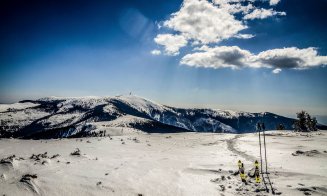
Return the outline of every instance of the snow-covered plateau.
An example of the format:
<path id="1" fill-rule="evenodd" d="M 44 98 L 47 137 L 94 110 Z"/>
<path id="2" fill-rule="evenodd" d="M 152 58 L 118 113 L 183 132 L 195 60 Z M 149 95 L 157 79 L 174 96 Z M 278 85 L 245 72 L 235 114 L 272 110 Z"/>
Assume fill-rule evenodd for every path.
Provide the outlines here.
<path id="1" fill-rule="evenodd" d="M 241 134 L 219 133 L 153 133 L 149 134 L 132 128 L 108 128 L 107 133 L 113 136 L 100 137 L 52 139 L 44 140 L 0 139 L 0 195 L 12 196 L 29 195 L 59 195 L 115 195 L 138 196 L 183 195 L 187 196 L 246 195 L 272 195 L 271 190 L 267 193 L 262 182 L 258 184 L 249 175 L 246 179 L 247 185 L 242 182 L 239 175 L 234 173 L 239 170 L 237 163 L 239 159 L 244 163 L 246 175 L 254 166 L 254 161 L 259 159 L 258 133 Z M 289 131 L 269 131 L 266 136 L 267 148 L 268 169 L 271 182 L 276 195 L 327 195 L 327 133 L 323 131 L 308 133 L 296 133 Z M 109 124 L 121 124 L 120 119 Z M 137 121 L 144 121 L 140 119 L 133 119 Z"/>

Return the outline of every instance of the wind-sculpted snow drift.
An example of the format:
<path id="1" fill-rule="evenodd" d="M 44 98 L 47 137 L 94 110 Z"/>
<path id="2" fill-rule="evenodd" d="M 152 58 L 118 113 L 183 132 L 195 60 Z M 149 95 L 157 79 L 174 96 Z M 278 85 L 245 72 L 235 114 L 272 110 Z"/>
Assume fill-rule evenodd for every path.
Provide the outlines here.
<path id="1" fill-rule="evenodd" d="M 224 110 L 200 109 L 185 109 L 166 106 L 135 96 L 117 96 L 100 98 L 94 97 L 72 98 L 59 98 L 53 97 L 34 100 L 26 100 L 13 104 L 0 104 L 0 137 L 39 138 L 83 137 L 99 134 L 105 134 L 101 127 L 128 127 L 151 133 L 186 132 L 190 131 L 199 132 L 227 132 L 238 133 L 251 132 L 255 130 L 255 126 L 258 121 L 265 122 L 267 129 L 274 129 L 276 125 L 282 123 L 286 129 L 291 129 L 294 119 L 284 117 L 267 112 L 263 113 L 257 113 L 239 112 Z"/>

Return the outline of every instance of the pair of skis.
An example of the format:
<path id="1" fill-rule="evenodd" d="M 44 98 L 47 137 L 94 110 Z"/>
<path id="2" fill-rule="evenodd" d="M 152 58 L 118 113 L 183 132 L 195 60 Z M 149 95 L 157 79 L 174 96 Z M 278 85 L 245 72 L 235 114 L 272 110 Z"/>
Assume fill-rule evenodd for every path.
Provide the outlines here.
<path id="1" fill-rule="evenodd" d="M 264 184 L 266 191 L 269 192 L 269 189 L 267 185 L 269 183 L 272 194 L 275 194 L 275 191 L 270 180 L 268 171 L 267 160 L 266 146 L 265 133 L 265 128 L 263 122 L 260 126 L 260 123 L 258 123 L 257 130 L 259 133 L 259 140 L 260 154 L 261 170 L 262 180 Z M 265 172 L 263 172 L 263 164 L 262 151 L 261 136 L 261 132 L 262 130 L 263 138 L 263 142 L 265 162 Z M 266 177 L 268 182 L 267 184 L 266 179 Z M 264 175 L 265 173 L 266 175 L 266 176 Z"/>

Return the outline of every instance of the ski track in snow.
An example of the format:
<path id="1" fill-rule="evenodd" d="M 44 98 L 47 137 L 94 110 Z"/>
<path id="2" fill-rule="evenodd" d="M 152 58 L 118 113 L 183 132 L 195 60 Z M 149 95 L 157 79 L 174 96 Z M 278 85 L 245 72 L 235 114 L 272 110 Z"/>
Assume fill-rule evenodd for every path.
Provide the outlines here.
<path id="1" fill-rule="evenodd" d="M 227 144 L 227 149 L 231 151 L 231 152 L 240 156 L 244 158 L 249 161 L 253 162 L 258 158 L 255 158 L 255 157 L 244 152 L 239 150 L 236 148 L 237 142 L 239 138 L 244 137 L 244 135 L 235 135 L 233 138 L 226 140 Z"/>

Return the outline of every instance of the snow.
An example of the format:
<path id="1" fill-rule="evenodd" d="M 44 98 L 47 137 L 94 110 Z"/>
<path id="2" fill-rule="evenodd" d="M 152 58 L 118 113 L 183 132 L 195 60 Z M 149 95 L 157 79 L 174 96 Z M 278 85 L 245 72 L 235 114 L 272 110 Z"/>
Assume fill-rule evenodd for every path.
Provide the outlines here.
<path id="1" fill-rule="evenodd" d="M 5 104 L 0 104 L 0 112 L 6 112 L 9 110 L 7 109 L 16 110 L 20 110 L 32 107 L 35 107 L 39 105 L 40 104 L 29 103 L 31 102 L 24 102 L 26 103 L 21 103 Z"/>
<path id="2" fill-rule="evenodd" d="M 149 115 L 150 116 L 152 116 L 151 112 L 154 110 L 158 110 L 159 112 L 170 111 L 174 113 L 174 111 L 170 109 L 170 108 L 154 102 L 134 95 L 129 95 L 131 96 L 118 96 L 117 98 L 123 102 L 140 111 L 142 111 Z"/>
<path id="3" fill-rule="evenodd" d="M 173 118 L 174 119 L 165 118 L 164 112 L 170 112 L 180 117 L 180 113 L 178 113 L 171 108 L 137 96 L 131 95 L 129 96 L 119 96 L 118 99 L 123 102 L 129 105 L 135 109 L 144 112 L 152 118 L 158 121 L 183 128 L 191 130 L 196 130 L 193 126 L 201 126 L 201 123 L 212 125 L 213 131 L 217 131 L 232 132 L 236 132 L 236 130 L 231 127 L 213 119 L 205 119 L 201 118 L 192 124 L 188 119 L 178 118 L 179 119 Z M 229 110 L 213 110 L 207 109 L 204 114 L 212 115 L 214 117 L 237 118 L 241 115 L 246 116 L 254 115 L 249 113 L 243 112 L 237 112 Z M 188 112 L 189 114 L 194 115 L 194 112 Z"/>
<path id="4" fill-rule="evenodd" d="M 247 185 L 242 184 L 238 175 L 234 176 L 229 171 L 237 171 L 237 160 L 243 160 L 246 172 L 253 167 L 253 161 L 259 157 L 258 134 L 252 134 L 192 133 L 164 134 L 147 134 L 129 129 L 123 128 L 123 133 L 116 136 L 96 138 L 49 140 L 34 140 L 0 139 L 0 159 L 16 154 L 13 164 L 0 164 L 0 195 L 139 195 L 209 195 L 272 195 L 264 192 L 254 193 L 254 182 Z M 327 195 L 327 155 L 326 151 L 327 135 L 324 131 L 307 134 L 275 131 L 267 133 L 267 152 L 269 164 L 270 177 L 274 187 L 284 195 L 304 195 L 303 187 L 309 189 L 308 193 L 312 195 Z M 296 156 L 291 155 L 298 150 L 307 151 L 316 150 L 320 153 L 309 156 L 302 155 Z M 20 182 L 21 177 L 26 174 L 36 174 L 37 178 L 33 179 L 28 183 Z M 39 161 L 29 158 L 33 154 L 38 154 L 47 152 L 47 156 Z M 139 119 L 124 117 L 115 121 L 122 124 Z M 77 148 L 81 150 L 81 156 L 73 156 L 69 154 Z M 52 159 L 48 157 L 59 153 L 60 156 Z M 92 125 L 103 127 L 99 122 Z M 117 132 L 121 129 L 114 128 L 113 132 Z M 226 187 L 224 192 L 222 186 Z M 223 175 L 226 179 L 222 180 Z"/>
<path id="5" fill-rule="evenodd" d="M 32 109 L 28 108 L 24 110 L 20 110 L 11 112 L 7 115 L 6 114 L 0 115 L 1 119 L 0 117 L 1 123 L 7 124 L 5 125 L 10 126 L 19 126 L 23 127 L 30 124 L 34 121 L 38 119 L 42 118 L 48 115 L 50 115 L 50 113 L 42 111 L 37 111 L 36 113 L 34 109 Z"/>
<path id="6" fill-rule="evenodd" d="M 46 119 L 42 120 L 41 121 L 42 125 L 43 124 L 49 123 L 49 126 L 52 127 L 52 128 L 60 125 L 61 126 L 66 126 L 73 123 L 77 122 L 84 113 L 74 112 L 76 113 L 59 114 L 53 115 Z"/>
<path id="7" fill-rule="evenodd" d="M 198 118 L 193 124 L 193 126 L 201 126 L 206 125 L 206 129 L 209 130 L 213 130 L 213 132 L 220 132 L 220 131 L 232 133 L 236 133 L 237 131 L 235 129 L 228 125 L 222 123 L 214 119 L 210 118 Z M 210 128 L 207 127 L 210 126 Z"/>
<path id="8" fill-rule="evenodd" d="M 101 99 L 101 97 L 96 96 L 92 96 L 76 97 L 61 97 L 51 96 L 49 97 L 44 97 L 37 100 L 40 101 L 44 101 L 48 102 L 49 101 L 68 100 L 86 100 L 95 99 L 93 100 Z"/>
<path id="9" fill-rule="evenodd" d="M 113 105 L 106 105 L 103 109 L 103 111 L 111 115 L 115 113 L 115 112 L 118 113 L 118 112 L 117 108 Z"/>
<path id="10" fill-rule="evenodd" d="M 127 127 L 129 124 L 134 123 L 142 124 L 143 123 L 150 122 L 149 120 L 142 118 L 134 116 L 129 115 L 125 115 L 116 119 L 105 123 L 106 122 L 101 122 L 99 123 L 105 124 L 110 127 Z"/>
<path id="11" fill-rule="evenodd" d="M 83 108 L 84 109 L 91 109 L 97 106 L 105 104 L 109 104 L 108 103 L 106 98 L 94 97 L 81 97 L 79 98 L 65 98 L 65 101 L 62 102 L 57 105 L 60 108 L 58 112 L 65 112 L 72 108 L 74 108 L 74 106 L 79 106 Z M 55 98 L 52 99 L 55 100 Z M 59 97 L 58 99 L 60 100 Z"/>
<path id="12" fill-rule="evenodd" d="M 247 112 L 238 111 L 230 110 L 224 110 L 217 109 L 213 110 L 214 112 L 214 116 L 218 116 L 228 118 L 239 118 L 241 116 L 250 117 L 254 117 L 254 114 Z"/>

